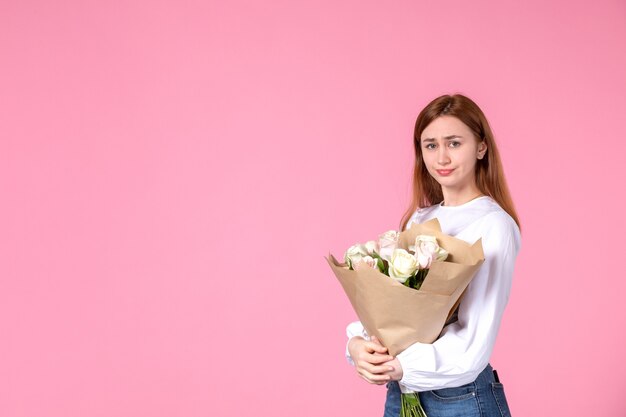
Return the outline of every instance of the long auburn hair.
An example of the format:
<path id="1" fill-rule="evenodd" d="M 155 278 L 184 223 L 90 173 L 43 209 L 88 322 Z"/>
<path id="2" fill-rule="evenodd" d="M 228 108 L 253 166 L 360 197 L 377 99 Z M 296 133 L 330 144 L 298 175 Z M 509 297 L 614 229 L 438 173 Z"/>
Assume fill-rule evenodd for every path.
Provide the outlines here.
<path id="1" fill-rule="evenodd" d="M 487 148 L 486 152 L 482 159 L 477 159 L 476 170 L 476 185 L 482 193 L 494 199 L 514 220 L 521 231 L 521 226 L 506 182 L 502 164 L 492 131 L 484 114 L 477 104 L 467 97 L 459 94 L 441 96 L 433 100 L 421 111 L 416 120 L 414 134 L 415 163 L 413 178 L 413 196 L 409 207 L 402 217 L 400 230 L 404 230 L 410 218 L 416 209 L 438 204 L 443 200 L 442 187 L 429 173 L 423 161 L 420 139 L 423 131 L 429 124 L 437 118 L 444 115 L 456 117 L 470 128 L 477 140 L 486 142 Z"/>

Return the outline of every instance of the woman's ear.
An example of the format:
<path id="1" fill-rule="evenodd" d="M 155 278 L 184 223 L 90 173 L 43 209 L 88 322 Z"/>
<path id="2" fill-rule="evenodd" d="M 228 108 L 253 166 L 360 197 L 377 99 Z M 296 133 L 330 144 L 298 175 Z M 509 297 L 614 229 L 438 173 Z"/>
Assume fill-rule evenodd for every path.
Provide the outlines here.
<path id="1" fill-rule="evenodd" d="M 484 156 L 487 150 L 487 145 L 485 141 L 484 140 L 480 142 L 478 147 L 477 156 L 478 159 L 482 159 Z"/>

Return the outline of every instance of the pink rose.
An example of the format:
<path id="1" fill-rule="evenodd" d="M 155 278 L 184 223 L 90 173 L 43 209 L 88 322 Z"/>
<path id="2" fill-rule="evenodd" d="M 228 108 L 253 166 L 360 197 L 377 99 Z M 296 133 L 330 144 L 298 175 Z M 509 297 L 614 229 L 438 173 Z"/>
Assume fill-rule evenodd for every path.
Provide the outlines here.
<path id="1" fill-rule="evenodd" d="M 376 269 L 377 267 L 377 260 L 374 258 L 370 256 L 364 256 L 354 263 L 354 270 L 358 270 L 362 268 L 367 268 L 367 267 Z"/>
<path id="2" fill-rule="evenodd" d="M 435 237 L 427 235 L 418 235 L 415 241 L 415 245 L 409 248 L 414 251 L 421 269 L 428 269 L 433 261 L 433 260 L 440 261 L 444 260 L 449 253 L 439 246 Z"/>
<path id="3" fill-rule="evenodd" d="M 378 246 L 379 246 L 381 258 L 389 262 L 390 261 L 394 251 L 397 247 L 398 244 L 399 232 L 394 230 L 390 230 L 379 236 Z"/>

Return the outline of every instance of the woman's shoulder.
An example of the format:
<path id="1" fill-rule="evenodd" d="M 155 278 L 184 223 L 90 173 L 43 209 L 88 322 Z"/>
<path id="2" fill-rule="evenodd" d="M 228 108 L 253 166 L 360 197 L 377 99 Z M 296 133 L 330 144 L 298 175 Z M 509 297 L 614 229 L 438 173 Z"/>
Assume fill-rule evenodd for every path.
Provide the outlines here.
<path id="1" fill-rule="evenodd" d="M 499 245 L 507 243 L 505 242 L 513 243 L 518 251 L 521 245 L 521 235 L 519 227 L 512 217 L 494 201 L 491 210 L 483 216 L 477 222 L 478 228 L 481 232 L 482 237 L 494 244 Z"/>
<path id="2" fill-rule="evenodd" d="M 511 215 L 505 210 L 493 199 L 489 197 L 488 202 L 489 208 L 484 215 L 481 220 L 494 227 L 498 228 L 515 229 L 519 232 L 519 228 L 517 224 Z"/>

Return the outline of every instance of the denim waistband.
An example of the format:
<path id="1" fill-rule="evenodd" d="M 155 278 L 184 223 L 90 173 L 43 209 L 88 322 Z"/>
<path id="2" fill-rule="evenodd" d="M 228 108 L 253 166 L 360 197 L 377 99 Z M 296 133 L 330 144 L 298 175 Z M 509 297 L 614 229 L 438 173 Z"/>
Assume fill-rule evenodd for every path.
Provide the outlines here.
<path id="1" fill-rule="evenodd" d="M 487 364 L 487 365 L 484 370 L 480 373 L 474 382 L 476 385 L 480 385 L 480 386 L 489 384 L 495 382 L 496 382 L 496 375 L 497 375 L 494 370 L 490 364 Z"/>

